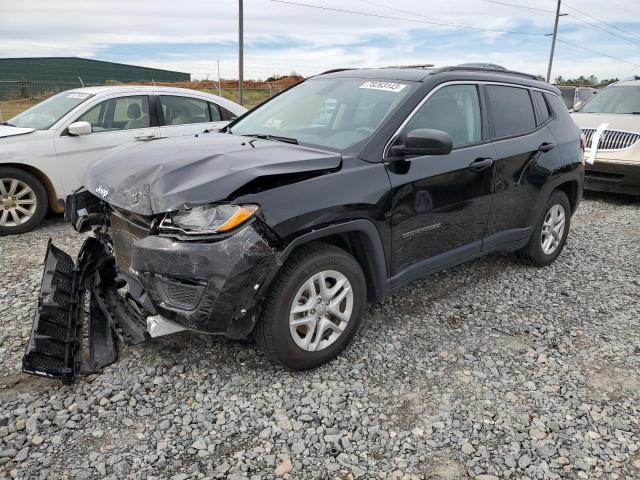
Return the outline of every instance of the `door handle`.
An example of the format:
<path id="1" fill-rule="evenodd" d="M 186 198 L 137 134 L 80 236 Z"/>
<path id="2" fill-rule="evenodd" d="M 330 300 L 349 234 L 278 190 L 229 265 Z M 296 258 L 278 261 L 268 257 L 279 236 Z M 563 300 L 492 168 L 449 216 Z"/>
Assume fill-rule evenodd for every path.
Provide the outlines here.
<path id="1" fill-rule="evenodd" d="M 543 142 L 538 148 L 538 152 L 543 153 L 549 152 L 550 151 L 555 148 L 555 144 L 551 143 Z"/>
<path id="2" fill-rule="evenodd" d="M 469 166 L 468 168 L 474 171 L 481 171 L 487 168 L 492 166 L 494 161 L 493 158 L 478 158 L 472 162 Z"/>
<path id="3" fill-rule="evenodd" d="M 156 135 L 154 134 L 138 134 L 140 135 L 136 135 L 133 137 L 137 140 L 143 140 L 156 138 Z"/>

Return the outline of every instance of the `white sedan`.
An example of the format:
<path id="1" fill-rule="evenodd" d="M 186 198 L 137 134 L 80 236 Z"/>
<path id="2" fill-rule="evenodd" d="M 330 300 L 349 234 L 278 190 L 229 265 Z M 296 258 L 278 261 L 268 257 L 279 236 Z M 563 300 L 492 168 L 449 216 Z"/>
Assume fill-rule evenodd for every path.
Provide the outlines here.
<path id="1" fill-rule="evenodd" d="M 245 108 L 224 98 L 198 91 L 177 88 L 144 86 L 100 86 L 75 89 L 58 94 L 14 117 L 0 126 L 0 235 L 27 232 L 41 221 L 49 207 L 56 212 L 63 212 L 65 197 L 81 186 L 81 178 L 86 167 L 111 149 L 130 141 L 195 134 L 211 129 L 217 129 L 246 112 Z"/>

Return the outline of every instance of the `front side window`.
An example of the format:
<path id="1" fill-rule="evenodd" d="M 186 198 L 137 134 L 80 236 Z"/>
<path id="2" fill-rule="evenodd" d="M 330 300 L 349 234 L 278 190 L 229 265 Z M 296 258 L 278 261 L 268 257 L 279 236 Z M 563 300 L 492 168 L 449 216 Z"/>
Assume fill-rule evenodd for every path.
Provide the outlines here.
<path id="1" fill-rule="evenodd" d="M 243 116 L 231 129 L 231 133 L 239 135 L 269 135 L 295 139 L 298 143 L 345 151 L 369 139 L 380 124 L 391 115 L 415 88 L 415 84 L 390 80 L 373 80 L 349 78 L 317 78 L 302 83 Z"/>
<path id="2" fill-rule="evenodd" d="M 173 125 L 180 125 L 211 122 L 209 105 L 206 101 L 194 98 L 175 96 L 167 96 L 163 95 L 159 97 L 164 116 L 164 124 L 168 126 Z"/>
<path id="3" fill-rule="evenodd" d="M 434 129 L 444 131 L 452 137 L 454 146 L 476 143 L 482 139 L 481 114 L 478 92 L 476 85 L 452 85 L 441 88 L 431 95 L 413 116 L 404 128 L 396 143 L 402 143 L 405 135 L 416 129 Z"/>
<path id="4" fill-rule="evenodd" d="M 518 135 L 535 129 L 536 125 L 534 111 L 528 89 L 515 87 L 488 85 L 487 90 L 492 113 L 492 117 L 495 129 L 495 136 L 496 138 Z"/>
<path id="5" fill-rule="evenodd" d="M 591 98 L 580 110 L 581 113 L 600 113 L 623 114 L 640 114 L 640 86 L 634 85 L 629 85 L 625 86 L 612 86 L 606 88 L 596 95 Z"/>
<path id="6" fill-rule="evenodd" d="M 150 127 L 149 106 L 148 96 L 130 96 L 111 99 L 102 102 L 96 105 L 79 117 L 76 121 L 85 121 L 91 124 L 93 132 L 114 131 L 121 130 L 145 128 Z"/>
<path id="7" fill-rule="evenodd" d="M 68 91 L 56 95 L 34 106 L 12 118 L 7 123 L 10 125 L 17 127 L 40 129 L 47 129 L 52 126 L 73 109 L 93 96 L 89 93 Z"/>

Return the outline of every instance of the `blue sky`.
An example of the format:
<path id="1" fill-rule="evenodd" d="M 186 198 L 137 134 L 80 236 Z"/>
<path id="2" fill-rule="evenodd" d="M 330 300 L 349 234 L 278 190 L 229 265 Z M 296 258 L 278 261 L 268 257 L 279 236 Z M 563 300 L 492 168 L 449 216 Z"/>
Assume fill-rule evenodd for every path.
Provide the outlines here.
<path id="1" fill-rule="evenodd" d="M 363 13 L 368 15 L 323 10 L 266 0 L 245 0 L 245 66 L 247 78 L 265 78 L 271 74 L 297 72 L 307 76 L 331 68 L 426 63 L 444 65 L 478 61 L 502 64 L 509 68 L 545 74 L 551 38 L 544 35 L 552 31 L 555 0 L 503 0 L 526 8 L 518 8 L 490 0 L 450 0 L 446 2 L 399 0 L 290 0 L 296 2 Z M 125 1 L 96 2 L 31 0 L 22 4 L 9 0 L 0 0 L 0 17 L 4 26 L 0 31 L 0 56 L 80 56 L 185 71 L 195 78 L 217 78 L 217 60 L 223 78 L 237 77 L 237 0 Z M 630 0 L 563 0 L 563 12 L 570 15 L 560 18 L 559 39 L 552 75 L 574 76 L 593 73 L 601 78 L 624 77 L 640 73 L 640 1 Z M 485 31 L 438 26 L 428 22 L 456 24 L 496 31 Z M 517 31 L 526 34 L 508 34 L 497 31 Z"/>

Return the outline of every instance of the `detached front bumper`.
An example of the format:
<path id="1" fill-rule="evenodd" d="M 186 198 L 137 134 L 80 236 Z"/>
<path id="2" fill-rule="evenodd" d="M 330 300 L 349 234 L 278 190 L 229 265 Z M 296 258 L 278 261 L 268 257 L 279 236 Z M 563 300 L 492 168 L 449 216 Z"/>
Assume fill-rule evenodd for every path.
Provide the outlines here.
<path id="1" fill-rule="evenodd" d="M 640 195 L 640 164 L 636 165 L 597 160 L 593 165 L 586 165 L 585 176 L 585 189 L 590 190 L 618 193 L 630 195 Z"/>
<path id="2" fill-rule="evenodd" d="M 118 358 L 115 343 L 117 336 L 130 345 L 145 341 L 144 321 L 137 312 L 119 293 L 113 262 L 105 243 L 95 238 L 90 238 L 84 243 L 76 264 L 68 254 L 48 243 L 39 298 L 31 334 L 22 363 L 23 372 L 71 382 L 78 376 L 93 373 L 114 362 Z M 83 351 L 86 338 L 89 352 Z"/>

